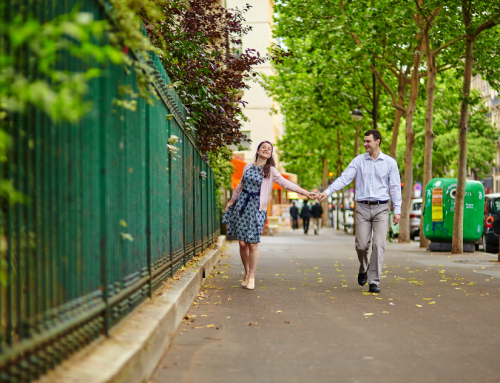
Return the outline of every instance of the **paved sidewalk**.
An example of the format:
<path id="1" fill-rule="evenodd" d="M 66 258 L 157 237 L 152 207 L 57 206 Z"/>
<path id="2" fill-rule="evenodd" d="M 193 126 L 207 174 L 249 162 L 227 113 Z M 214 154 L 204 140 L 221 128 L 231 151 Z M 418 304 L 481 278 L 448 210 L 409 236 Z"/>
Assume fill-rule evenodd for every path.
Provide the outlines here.
<path id="1" fill-rule="evenodd" d="M 367 287 L 357 286 L 358 261 L 354 249 L 354 237 L 324 228 L 320 236 L 305 235 L 301 232 L 280 233 L 274 237 L 263 237 L 256 289 L 251 291 L 239 287 L 242 270 L 236 242 L 229 244 L 215 276 L 204 281 L 206 287 L 188 313 L 190 319 L 181 324 L 176 338 L 151 378 L 152 383 L 181 382 L 368 382 L 372 383 L 405 382 L 500 382 L 500 365 L 497 360 L 500 347 L 500 265 L 494 256 L 479 252 L 460 256 L 428 252 L 418 248 L 418 244 L 402 245 L 388 242 L 381 295 L 366 294 Z"/>

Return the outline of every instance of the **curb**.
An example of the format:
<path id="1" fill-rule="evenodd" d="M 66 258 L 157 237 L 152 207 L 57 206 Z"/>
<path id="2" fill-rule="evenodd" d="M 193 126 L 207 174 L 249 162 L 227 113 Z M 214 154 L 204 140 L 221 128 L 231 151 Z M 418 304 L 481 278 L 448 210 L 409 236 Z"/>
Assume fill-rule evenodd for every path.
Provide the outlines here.
<path id="1" fill-rule="evenodd" d="M 110 336 L 101 340 L 96 344 L 89 346 L 37 381 L 41 383 L 140 383 L 147 382 L 170 345 L 183 318 L 191 305 L 203 282 L 204 277 L 208 276 L 220 259 L 222 248 L 225 243 L 225 236 L 219 236 L 216 243 L 216 247 L 200 259 L 195 267 L 184 272 L 179 280 L 175 280 L 168 286 L 173 289 L 161 289 L 156 292 L 151 300 L 146 301 L 112 331 Z"/>

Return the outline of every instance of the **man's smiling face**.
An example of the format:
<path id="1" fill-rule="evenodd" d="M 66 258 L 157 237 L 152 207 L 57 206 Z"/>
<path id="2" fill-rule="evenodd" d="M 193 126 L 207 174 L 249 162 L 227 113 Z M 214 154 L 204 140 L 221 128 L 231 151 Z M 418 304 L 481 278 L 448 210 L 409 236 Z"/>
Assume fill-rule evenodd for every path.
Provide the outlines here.
<path id="1" fill-rule="evenodd" d="M 366 150 L 366 152 L 370 154 L 374 152 L 375 150 L 379 148 L 380 144 L 380 140 L 375 140 L 372 134 L 368 135 L 370 136 L 365 136 L 364 139 L 364 146 Z"/>

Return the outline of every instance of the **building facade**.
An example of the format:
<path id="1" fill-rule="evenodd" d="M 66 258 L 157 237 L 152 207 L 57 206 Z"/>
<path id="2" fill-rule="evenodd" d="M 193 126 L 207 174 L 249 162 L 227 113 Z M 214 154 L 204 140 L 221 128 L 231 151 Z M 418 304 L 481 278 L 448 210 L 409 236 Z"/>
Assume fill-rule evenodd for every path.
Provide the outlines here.
<path id="1" fill-rule="evenodd" d="M 270 141 L 274 146 L 284 133 L 283 117 L 280 113 L 279 105 L 265 90 L 257 81 L 249 81 L 250 88 L 243 92 L 242 99 L 246 104 L 243 111 L 248 120 L 243 123 L 242 131 L 251 141 L 243 150 L 233 147 L 233 154 L 235 159 L 246 162 L 251 162 L 255 160 L 255 154 L 260 141 Z M 269 49 L 275 41 L 273 37 L 273 14 L 274 0 L 252 0 L 250 9 L 245 15 L 245 24 L 252 27 L 251 31 L 242 38 L 242 47 L 234 47 L 240 50 L 253 49 L 259 52 L 260 56 L 265 56 L 269 53 Z M 273 205 L 286 204 L 289 200 L 290 194 L 280 188 L 274 188 L 270 201 L 270 205 L 268 209 L 268 215 L 274 214 Z M 279 150 L 275 147 L 274 154 L 278 170 L 292 182 L 297 183 L 297 175 L 286 172 L 282 162 L 280 162 Z M 274 71 L 271 62 L 268 60 L 262 64 L 255 66 L 254 71 L 266 76 L 273 75 Z M 226 0 L 225 4 L 228 9 L 234 8 L 243 9 L 249 0 Z"/>
<path id="2" fill-rule="evenodd" d="M 498 92 L 491 88 L 490 84 L 486 81 L 482 79 L 479 74 L 472 79 L 471 87 L 481 92 L 485 106 L 489 108 L 489 116 L 493 125 L 500 129 L 500 105 L 499 92 Z M 500 140 L 498 136 L 494 137 L 496 144 L 496 151 L 494 163 L 491 168 L 490 174 L 483 179 L 487 193 L 496 193 L 500 192 Z"/>
<path id="3" fill-rule="evenodd" d="M 242 151 L 234 150 L 236 157 L 246 162 L 252 161 L 258 145 L 261 141 L 271 141 L 274 145 L 283 133 L 281 117 L 278 104 L 270 97 L 258 82 L 249 82 L 251 88 L 244 91 L 242 98 L 247 103 L 244 109 L 244 114 L 250 120 L 245 122 L 242 130 L 252 142 Z M 272 33 L 274 0 L 252 0 L 250 11 L 245 14 L 246 24 L 253 28 L 243 39 L 241 50 L 254 49 L 264 56 L 268 54 L 268 49 L 274 42 Z M 271 62 L 267 61 L 254 67 L 255 71 L 267 76 L 274 74 Z M 242 8 L 249 2 L 246 0 L 227 0 L 227 8 Z M 275 157 L 279 160 L 279 153 L 275 153 Z M 284 170 L 282 166 L 278 166 L 280 171 Z M 274 109 L 275 113 L 271 113 Z"/>

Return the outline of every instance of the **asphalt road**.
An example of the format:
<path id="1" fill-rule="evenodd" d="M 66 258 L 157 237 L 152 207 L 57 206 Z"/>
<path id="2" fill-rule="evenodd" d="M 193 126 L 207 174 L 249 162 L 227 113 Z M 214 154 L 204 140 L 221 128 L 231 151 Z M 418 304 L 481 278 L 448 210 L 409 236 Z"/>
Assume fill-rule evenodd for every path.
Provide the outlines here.
<path id="1" fill-rule="evenodd" d="M 230 243 L 215 275 L 205 280 L 205 286 L 192 306 L 173 343 L 151 378 L 152 383 L 181 382 L 334 382 L 359 383 L 418 382 L 500 382 L 500 266 L 495 256 L 479 252 L 458 256 L 447 253 L 431 253 L 417 247 L 417 243 L 406 245 L 387 243 L 381 294 L 367 294 L 368 287 L 357 286 L 358 263 L 352 236 L 329 229 L 317 236 L 304 234 L 299 231 L 263 238 L 256 287 L 253 291 L 239 287 L 243 269 L 239 258 L 237 242 Z"/>

